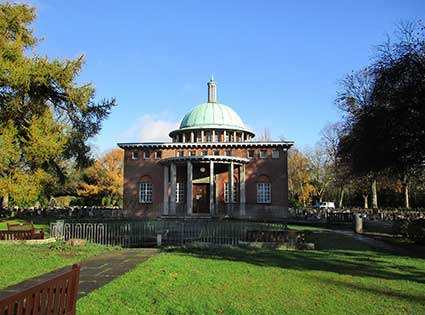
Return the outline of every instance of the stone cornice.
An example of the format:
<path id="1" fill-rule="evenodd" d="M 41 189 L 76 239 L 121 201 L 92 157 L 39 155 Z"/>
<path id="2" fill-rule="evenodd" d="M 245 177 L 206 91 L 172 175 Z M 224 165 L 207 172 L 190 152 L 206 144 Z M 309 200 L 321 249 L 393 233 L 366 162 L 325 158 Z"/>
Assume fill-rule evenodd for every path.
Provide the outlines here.
<path id="1" fill-rule="evenodd" d="M 183 142 L 153 142 L 131 143 L 118 143 L 118 146 L 123 149 L 143 148 L 156 149 L 160 149 L 199 148 L 270 148 L 279 148 L 288 149 L 295 143 L 291 141 L 270 141 L 266 142 L 258 141 L 250 141 L 248 142 L 213 142 L 201 143 Z"/>
<path id="2" fill-rule="evenodd" d="M 207 155 L 205 156 L 189 156 L 179 157 L 165 158 L 160 161 L 160 163 L 167 164 L 173 162 L 177 163 L 182 162 L 188 161 L 195 162 L 207 162 L 212 161 L 220 163 L 228 163 L 233 162 L 237 164 L 245 164 L 249 162 L 249 159 L 240 157 L 215 155 Z"/>

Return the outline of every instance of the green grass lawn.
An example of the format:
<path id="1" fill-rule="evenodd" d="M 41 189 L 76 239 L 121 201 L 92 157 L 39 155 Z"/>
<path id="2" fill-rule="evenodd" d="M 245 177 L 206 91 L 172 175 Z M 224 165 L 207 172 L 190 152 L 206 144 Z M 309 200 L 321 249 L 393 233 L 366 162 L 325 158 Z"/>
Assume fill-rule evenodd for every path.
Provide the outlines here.
<path id="1" fill-rule="evenodd" d="M 112 247 L 108 247 L 92 244 L 85 246 L 67 246 L 62 243 L 52 243 L 54 244 L 36 245 L 12 244 L 8 245 L 0 244 L 0 289 L 20 282 L 29 278 L 34 277 L 61 267 L 75 263 L 87 258 L 95 255 L 107 250 L 116 249 Z"/>
<path id="2" fill-rule="evenodd" d="M 288 229 L 298 231 L 324 231 L 328 230 L 328 229 L 321 227 L 312 226 L 294 225 L 287 225 Z"/>
<path id="3" fill-rule="evenodd" d="M 191 247 L 184 249 L 175 249 L 166 251 L 141 264 L 137 268 L 78 301 L 78 314 L 316 314 L 425 314 L 425 260 L 396 256 L 374 250 L 366 245 L 347 237 L 329 232 L 309 235 L 317 245 L 318 250 L 310 251 L 282 251 L 262 249 L 236 249 L 232 248 L 210 249 Z"/>

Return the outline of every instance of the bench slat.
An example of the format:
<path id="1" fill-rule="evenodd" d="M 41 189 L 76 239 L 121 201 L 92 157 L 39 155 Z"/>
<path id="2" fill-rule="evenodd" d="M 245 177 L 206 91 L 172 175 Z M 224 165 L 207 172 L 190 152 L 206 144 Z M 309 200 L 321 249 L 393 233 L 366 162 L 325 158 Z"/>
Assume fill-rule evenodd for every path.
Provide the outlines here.
<path id="1" fill-rule="evenodd" d="M 76 311 L 76 300 L 78 289 L 80 266 L 75 263 L 71 270 L 67 271 L 35 285 L 16 293 L 12 293 L 0 299 L 0 314 L 13 314 L 18 315 L 41 314 L 66 314 L 75 315 Z"/>

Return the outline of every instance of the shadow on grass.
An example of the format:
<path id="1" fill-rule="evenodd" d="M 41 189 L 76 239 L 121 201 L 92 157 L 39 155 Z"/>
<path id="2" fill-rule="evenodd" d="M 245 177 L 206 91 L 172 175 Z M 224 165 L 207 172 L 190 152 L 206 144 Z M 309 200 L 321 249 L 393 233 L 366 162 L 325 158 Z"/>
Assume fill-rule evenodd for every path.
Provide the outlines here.
<path id="1" fill-rule="evenodd" d="M 424 304 L 425 296 L 410 293 L 406 293 L 387 288 L 385 289 L 374 287 L 369 285 L 353 283 L 354 282 L 341 281 L 334 279 L 327 278 L 315 275 L 310 277 L 312 281 L 316 281 L 338 287 L 342 289 L 347 289 L 355 291 L 362 291 L 366 293 L 375 295 L 379 298 L 384 296 L 390 298 L 395 298 L 408 301 L 414 303 L 422 305 Z"/>
<path id="2" fill-rule="evenodd" d="M 365 244 L 345 236 L 337 235 L 333 233 L 325 233 L 329 235 L 322 235 L 317 238 L 317 250 L 309 251 L 291 251 L 267 249 L 217 247 L 209 248 L 196 246 L 168 249 L 169 252 L 185 254 L 200 258 L 243 262 L 260 266 L 278 267 L 292 270 L 323 271 L 347 275 L 365 277 L 372 277 L 393 280 L 406 280 L 425 284 L 425 261 L 420 259 L 410 260 L 401 258 L 382 251 L 373 250 Z"/>

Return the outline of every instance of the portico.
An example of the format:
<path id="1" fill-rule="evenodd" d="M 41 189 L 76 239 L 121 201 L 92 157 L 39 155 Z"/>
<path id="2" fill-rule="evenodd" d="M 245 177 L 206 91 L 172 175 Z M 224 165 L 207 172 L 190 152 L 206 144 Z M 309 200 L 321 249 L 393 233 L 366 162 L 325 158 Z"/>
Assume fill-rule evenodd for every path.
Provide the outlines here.
<path id="1" fill-rule="evenodd" d="M 246 200 L 245 179 L 245 165 L 249 160 L 246 158 L 227 156 L 188 156 L 163 159 L 161 163 L 163 166 L 164 200 L 163 215 L 185 215 L 189 216 L 196 215 L 204 215 L 213 216 L 218 215 L 217 206 L 218 206 L 217 197 L 218 193 L 216 176 L 221 175 L 227 176 L 228 190 L 228 196 L 227 207 L 231 208 L 233 204 L 238 204 L 238 209 L 243 213 Z M 177 173 L 178 169 L 180 174 L 179 179 L 185 183 L 184 187 L 186 187 L 185 200 L 179 200 L 177 189 Z M 239 194 L 239 198 L 236 198 L 235 194 Z M 178 203 L 185 205 L 178 207 Z"/>

